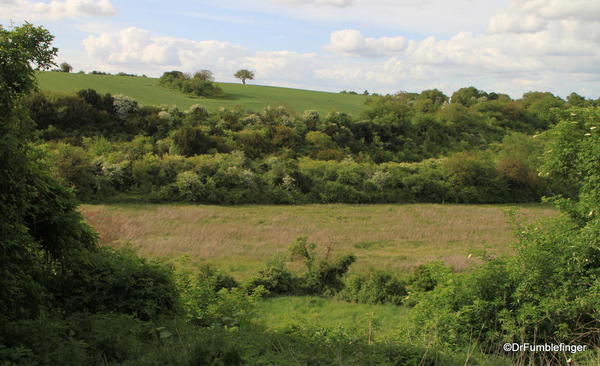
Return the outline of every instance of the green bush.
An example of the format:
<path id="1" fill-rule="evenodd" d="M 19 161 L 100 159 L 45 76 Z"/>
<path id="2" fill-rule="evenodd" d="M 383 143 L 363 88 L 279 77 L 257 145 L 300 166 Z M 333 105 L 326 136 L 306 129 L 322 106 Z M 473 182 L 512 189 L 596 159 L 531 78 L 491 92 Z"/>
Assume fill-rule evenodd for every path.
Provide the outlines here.
<path id="1" fill-rule="evenodd" d="M 253 292 L 257 288 L 261 286 L 268 291 L 267 295 L 290 295 L 300 293 L 300 278 L 287 269 L 282 262 L 278 262 L 276 261 L 268 264 L 255 275 L 250 278 L 245 285 L 249 292 Z"/>
<path id="2" fill-rule="evenodd" d="M 213 290 L 217 292 L 223 289 L 231 290 L 231 289 L 239 287 L 239 285 L 235 279 L 229 275 L 208 265 L 201 265 L 198 270 L 198 281 L 206 281 L 212 284 Z"/>
<path id="3" fill-rule="evenodd" d="M 256 286 L 249 295 L 246 290 L 237 287 L 237 283 L 231 278 L 209 267 L 202 267 L 198 270 L 183 267 L 179 267 L 175 274 L 177 290 L 180 295 L 184 318 L 196 325 L 204 327 L 217 326 L 237 327 L 247 324 L 254 316 L 254 309 L 257 300 L 265 295 L 266 291 L 263 286 Z"/>
<path id="4" fill-rule="evenodd" d="M 0 357 L 3 365 L 85 365 L 118 364 L 141 357 L 156 341 L 155 325 L 143 322 L 128 315 L 116 314 L 74 314 L 65 318 L 56 317 L 15 321 L 3 324 L 0 333 Z"/>
<path id="5" fill-rule="evenodd" d="M 401 280 L 396 276 L 390 273 L 382 271 L 374 271 L 364 275 L 356 275 L 346 280 L 344 288 L 338 295 L 342 300 L 355 303 L 374 304 L 389 304 L 400 305 L 404 302 L 404 297 L 408 294 L 406 288 L 406 281 Z"/>
<path id="6" fill-rule="evenodd" d="M 442 281 L 443 281 L 453 272 L 451 267 L 446 266 L 443 262 L 431 262 L 416 267 L 411 275 L 407 279 L 407 289 L 411 292 L 427 292 L 432 290 Z"/>
<path id="7" fill-rule="evenodd" d="M 321 260 L 317 266 L 307 273 L 305 275 L 301 283 L 302 292 L 306 294 L 318 294 L 331 296 L 343 289 L 344 283 L 342 280 L 348 271 L 350 266 L 356 261 L 356 257 L 353 255 L 345 255 L 334 261 L 326 260 Z"/>
<path id="8" fill-rule="evenodd" d="M 59 308 L 69 313 L 80 312 L 103 313 L 119 313 L 133 315 L 143 320 L 156 319 L 161 316 L 168 316 L 177 314 L 179 307 L 179 295 L 173 278 L 172 269 L 164 265 L 146 260 L 139 257 L 129 250 L 118 250 L 104 247 L 91 251 L 81 251 L 67 259 L 55 278 L 50 283 L 51 291 Z"/>
<path id="9" fill-rule="evenodd" d="M 74 189 L 78 197 L 83 199 L 93 197 L 98 187 L 97 179 L 98 171 L 98 167 L 93 162 L 91 157 L 83 148 L 66 144 L 57 144 L 49 165 L 54 175 L 66 186 Z"/>
<path id="10" fill-rule="evenodd" d="M 597 346 L 600 321 L 597 311 L 597 305 L 600 298 L 600 222 L 596 211 L 600 202 L 598 183 L 600 172 L 597 162 L 600 157 L 599 140 L 596 130 L 598 111 L 581 109 L 566 121 L 562 122 L 550 131 L 548 151 L 544 155 L 544 174 L 553 174 L 570 181 L 571 187 L 578 187 L 576 195 L 573 199 L 554 198 L 564 214 L 558 218 L 525 226 L 521 224 L 517 225 L 518 241 L 515 256 L 502 259 L 484 258 L 484 263 L 468 273 L 442 276 L 431 291 L 422 294 L 418 297 L 411 323 L 417 333 L 437 342 L 459 347 L 471 343 L 476 333 L 477 346 L 492 352 L 501 352 L 499 345 L 505 342 L 530 343 L 576 343 Z M 528 355 L 533 363 L 540 362 L 546 356 Z M 428 279 L 425 287 L 430 288 Z"/>
<path id="11" fill-rule="evenodd" d="M 192 77 L 179 71 L 171 71 L 169 72 L 165 72 L 159 79 L 159 84 L 166 87 L 179 90 L 184 93 L 204 97 L 215 97 L 224 95 L 222 89 L 212 82 L 212 77 L 208 78 L 202 72 L 198 72 Z"/>

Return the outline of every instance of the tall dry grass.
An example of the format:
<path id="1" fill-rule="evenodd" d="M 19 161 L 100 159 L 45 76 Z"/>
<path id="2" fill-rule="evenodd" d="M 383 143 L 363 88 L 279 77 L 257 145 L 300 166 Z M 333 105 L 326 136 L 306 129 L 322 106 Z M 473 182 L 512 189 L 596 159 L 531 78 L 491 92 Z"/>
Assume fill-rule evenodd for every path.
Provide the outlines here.
<path id="1" fill-rule="evenodd" d="M 82 205 L 81 211 L 90 224 L 99 232 L 101 244 L 115 246 L 130 245 L 142 255 L 156 257 L 173 257 L 188 255 L 193 259 L 213 263 L 241 277 L 245 277 L 275 255 L 285 253 L 288 245 L 300 236 L 307 236 L 322 248 L 333 247 L 336 254 L 353 253 L 359 257 L 354 269 L 359 271 L 374 267 L 398 271 L 434 260 L 442 260 L 460 270 L 468 267 L 474 259 L 468 255 L 484 250 L 493 255 L 510 253 L 514 235 L 505 212 L 506 206 L 417 204 L 403 205 L 337 205 L 278 206 L 250 206 L 232 207 L 193 205 Z M 548 207 L 537 205 L 526 205 L 518 208 L 520 214 L 530 220 L 556 215 L 556 211 Z"/>

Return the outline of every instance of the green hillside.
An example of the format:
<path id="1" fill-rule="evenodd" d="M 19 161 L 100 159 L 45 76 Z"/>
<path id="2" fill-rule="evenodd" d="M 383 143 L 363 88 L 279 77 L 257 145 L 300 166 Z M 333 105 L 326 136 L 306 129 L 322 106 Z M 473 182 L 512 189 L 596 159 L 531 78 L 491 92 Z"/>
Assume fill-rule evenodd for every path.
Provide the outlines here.
<path id="1" fill-rule="evenodd" d="M 313 91 L 297 89 L 228 83 L 216 83 L 226 92 L 226 97 L 210 99 L 188 96 L 182 93 L 159 86 L 158 79 L 138 77 L 102 75 L 73 74 L 54 72 L 41 72 L 38 77 L 39 85 L 42 90 L 66 92 L 75 92 L 79 90 L 91 88 L 101 93 L 121 94 L 137 99 L 141 104 L 150 105 L 175 105 L 184 111 L 194 104 L 201 104 L 210 111 L 216 110 L 220 107 L 232 108 L 238 106 L 257 111 L 268 105 L 275 106 L 286 106 L 298 112 L 313 108 L 321 113 L 326 113 L 332 110 L 358 115 L 364 107 L 366 96 Z"/>

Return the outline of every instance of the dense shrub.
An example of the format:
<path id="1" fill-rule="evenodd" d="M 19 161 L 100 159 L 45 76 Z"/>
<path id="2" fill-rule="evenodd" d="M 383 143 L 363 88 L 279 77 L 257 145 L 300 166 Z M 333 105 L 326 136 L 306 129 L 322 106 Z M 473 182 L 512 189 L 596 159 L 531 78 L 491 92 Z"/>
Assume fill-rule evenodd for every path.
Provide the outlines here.
<path id="1" fill-rule="evenodd" d="M 333 295 L 343 289 L 344 285 L 342 280 L 348 271 L 351 265 L 356 261 L 356 257 L 353 255 L 344 255 L 334 261 L 330 260 L 321 260 L 316 267 L 309 271 L 305 276 L 300 285 L 303 293 L 308 294 L 312 294 Z"/>
<path id="2" fill-rule="evenodd" d="M 484 258 L 484 263 L 468 273 L 447 275 L 438 280 L 434 289 L 420 296 L 415 308 L 413 324 L 417 332 L 442 343 L 453 345 L 463 345 L 471 342 L 477 333 L 478 344 L 484 349 L 499 352 L 498 345 L 506 342 L 567 343 L 572 343 L 575 338 L 577 343 L 598 346 L 598 329 L 600 322 L 597 311 L 597 304 L 600 298 L 600 252 L 598 248 L 600 233 L 600 222 L 596 213 L 599 204 L 598 175 L 599 143 L 596 127 L 598 115 L 596 111 L 580 109 L 570 120 L 563 122 L 550 131 L 552 142 L 545 156 L 546 161 L 544 166 L 546 174 L 555 174 L 577 182 L 578 190 L 574 199 L 555 199 L 565 215 L 547 222 L 518 227 L 518 242 L 515 256 L 506 258 Z M 542 355 L 524 355 L 539 361 Z M 564 140 L 573 142 L 565 145 Z"/>
<path id="3" fill-rule="evenodd" d="M 250 159 L 240 152 L 195 155 L 216 143 L 197 128 L 189 127 L 196 132 L 187 135 L 187 128 L 180 130 L 167 143 L 171 153 L 157 151 L 160 145 L 153 145 L 151 137 L 137 136 L 131 142 L 116 143 L 106 147 L 84 140 L 84 148 L 63 144 L 50 144 L 46 147 L 52 158 L 48 159 L 57 177 L 75 189 L 80 198 L 90 201 L 105 199 L 118 191 L 143 200 L 181 201 L 224 204 L 265 203 L 368 203 L 445 202 L 470 203 L 525 202 L 538 199 L 552 187 L 545 178 L 539 176 L 527 161 L 521 158 L 502 155 L 494 162 L 491 157 L 482 158 L 472 154 L 459 154 L 447 159 L 432 159 L 418 163 L 395 163 L 375 164 L 345 159 L 341 161 L 322 161 L 303 158 L 299 161 L 284 157 L 270 157 L 263 160 Z M 177 155 L 187 148 L 189 157 Z"/>
<path id="4" fill-rule="evenodd" d="M 332 259 L 327 256 L 321 258 L 316 251 L 316 243 L 309 243 L 306 237 L 300 237 L 289 246 L 290 261 L 299 260 L 307 270 L 300 273 L 290 271 L 281 258 L 268 263 L 265 268 L 261 270 L 247 281 L 244 287 L 250 292 L 257 288 L 266 289 L 265 295 L 333 295 L 342 290 L 344 286 L 343 278 L 347 273 L 351 265 L 356 261 L 356 257 L 352 255 L 347 255 Z"/>
<path id="5" fill-rule="evenodd" d="M 185 126 L 174 132 L 171 137 L 172 141 L 172 151 L 173 153 L 185 156 L 192 156 L 206 153 L 215 146 L 211 138 L 204 133 L 201 128 Z"/>
<path id="6" fill-rule="evenodd" d="M 196 96 L 209 97 L 213 97 L 222 96 L 224 93 L 218 86 L 213 83 L 212 76 L 208 70 L 204 70 L 196 73 L 192 76 L 183 73 L 179 71 L 175 71 L 165 72 L 159 79 L 159 84 L 163 86 L 179 90 L 184 93 Z"/>
<path id="7" fill-rule="evenodd" d="M 262 286 L 269 292 L 266 294 L 272 296 L 277 295 L 285 295 L 298 294 L 300 291 L 300 278 L 285 267 L 283 262 L 278 261 L 267 264 L 265 268 L 258 271 L 259 272 L 250 278 L 245 285 L 249 292 L 254 291 L 257 287 Z"/>
<path id="8" fill-rule="evenodd" d="M 54 148 L 52 156 L 49 157 L 49 166 L 54 176 L 58 178 L 66 186 L 74 189 L 78 197 L 84 199 L 93 197 L 97 190 L 97 185 L 98 167 L 94 163 L 91 156 L 81 147 L 58 143 Z"/>
<path id="9" fill-rule="evenodd" d="M 257 112 L 221 109 L 213 113 L 196 104 L 185 114 L 175 108 L 141 106 L 133 99 L 122 96 L 101 95 L 91 90 L 83 90 L 74 95 L 33 93 L 25 99 L 25 103 L 44 140 L 60 140 L 75 145 L 84 145 L 85 138 L 102 136 L 118 147 L 109 153 L 100 151 L 90 154 L 99 165 L 96 190 L 78 191 L 80 197 L 89 201 L 123 197 L 154 201 L 186 201 L 225 204 L 268 203 L 342 202 L 346 203 L 415 202 L 490 203 L 536 201 L 549 193 L 569 193 L 573 189 L 556 175 L 553 181 L 537 174 L 545 138 L 535 139 L 525 133 L 537 136 L 573 108 L 548 93 L 528 94 L 516 102 L 507 96 L 466 88 L 455 95 L 455 102 L 447 103 L 448 98 L 436 90 L 379 97 L 370 100 L 361 118 L 356 119 L 346 114 L 333 112 L 323 116 L 311 109 L 300 116 L 283 107 L 267 107 Z M 212 164 L 215 168 L 192 169 L 197 161 L 187 160 L 186 167 L 164 176 L 160 161 L 170 154 L 192 158 L 203 156 L 203 165 Z M 127 182 L 120 174 L 148 153 L 156 155 L 153 168 Z M 180 87 L 188 82 L 211 83 L 209 74 L 201 73 L 194 77 L 178 72 L 166 72 L 162 81 Z M 203 188 L 194 194 L 177 191 L 176 175 L 189 171 L 197 175 Z M 242 166 L 223 167 L 221 154 L 237 154 L 242 152 L 247 160 Z M 289 168 L 272 175 L 271 159 L 282 159 Z M 119 180 L 105 177 L 113 169 L 119 171 Z M 140 151 L 139 136 L 143 136 L 148 147 Z M 556 107 L 548 112 L 538 109 L 540 104 Z M 115 187 L 105 183 L 115 181 Z M 73 155 L 82 155 L 73 149 Z"/>
<path id="10" fill-rule="evenodd" d="M 238 327 L 248 323 L 252 317 L 257 300 L 265 295 L 266 291 L 262 286 L 256 286 L 249 295 L 244 289 L 237 287 L 237 283 L 231 278 L 208 267 L 203 267 L 199 271 L 183 267 L 179 267 L 175 275 L 177 290 L 181 298 L 183 313 L 185 319 L 199 326 L 217 326 Z"/>
<path id="11" fill-rule="evenodd" d="M 82 312 L 100 313 L 104 312 L 130 314 L 144 320 L 155 319 L 161 316 L 176 315 L 179 305 L 179 296 L 173 279 L 172 270 L 166 266 L 139 258 L 132 252 L 128 250 L 117 250 L 106 248 L 101 248 L 93 251 L 81 251 L 71 258 L 66 260 L 56 277 L 51 280 L 50 287 L 59 308 L 69 313 Z"/>
<path id="12" fill-rule="evenodd" d="M 382 271 L 374 271 L 364 275 L 356 275 L 346 280 L 344 289 L 340 292 L 339 296 L 342 300 L 351 302 L 369 304 L 391 304 L 398 305 L 402 304 L 407 293 L 406 288 L 406 281 L 403 281 L 393 274 Z"/>
<path id="13" fill-rule="evenodd" d="M 446 279 L 452 271 L 452 268 L 446 265 L 442 262 L 431 262 L 416 267 L 411 275 L 406 280 L 408 292 L 427 292 L 433 290 L 438 284 Z"/>

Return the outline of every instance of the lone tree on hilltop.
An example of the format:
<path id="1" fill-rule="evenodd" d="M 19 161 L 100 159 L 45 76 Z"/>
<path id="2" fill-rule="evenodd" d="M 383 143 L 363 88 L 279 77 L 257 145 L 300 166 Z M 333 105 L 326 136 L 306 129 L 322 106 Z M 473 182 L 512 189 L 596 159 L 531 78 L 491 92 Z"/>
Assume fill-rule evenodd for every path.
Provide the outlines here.
<path id="1" fill-rule="evenodd" d="M 246 80 L 254 80 L 254 78 L 255 76 L 253 72 L 245 69 L 241 69 L 234 74 L 234 78 L 235 77 L 242 80 L 242 82 L 245 86 L 246 83 Z"/>
<path id="2" fill-rule="evenodd" d="M 64 62 L 60 64 L 60 70 L 63 72 L 70 73 L 73 69 L 73 67 L 69 64 L 65 62 Z"/>

